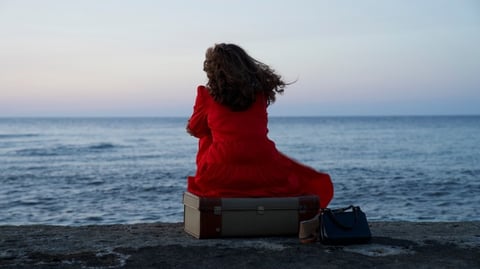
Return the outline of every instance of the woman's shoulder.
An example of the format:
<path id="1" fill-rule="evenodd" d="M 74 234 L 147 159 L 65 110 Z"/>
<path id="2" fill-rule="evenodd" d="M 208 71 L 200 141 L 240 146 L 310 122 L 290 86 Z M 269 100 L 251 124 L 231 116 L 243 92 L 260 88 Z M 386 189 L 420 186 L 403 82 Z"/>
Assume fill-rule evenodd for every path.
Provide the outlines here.
<path id="1" fill-rule="evenodd" d="M 197 85 L 197 93 L 200 94 L 208 94 L 208 92 L 207 87 L 203 85 L 199 85 L 198 87 Z"/>
<path id="2" fill-rule="evenodd" d="M 211 96 L 207 87 L 203 85 L 199 85 L 198 87 L 197 85 L 197 96 L 201 98 L 202 99 L 211 99 L 213 100 L 212 96 Z"/>

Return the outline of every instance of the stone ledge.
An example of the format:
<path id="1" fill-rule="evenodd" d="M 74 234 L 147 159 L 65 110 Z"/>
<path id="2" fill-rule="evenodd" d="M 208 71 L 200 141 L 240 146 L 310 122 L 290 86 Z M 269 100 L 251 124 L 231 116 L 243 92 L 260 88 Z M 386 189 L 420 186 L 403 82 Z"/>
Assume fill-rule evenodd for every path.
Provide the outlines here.
<path id="1" fill-rule="evenodd" d="M 480 222 L 370 222 L 373 239 L 371 244 L 346 246 L 326 246 L 319 243 L 304 245 L 295 237 L 238 238 L 198 240 L 184 233 L 182 223 L 152 223 L 146 224 L 81 226 L 77 227 L 37 225 L 21 226 L 0 226 L 0 268 L 157 268 L 320 268 L 369 268 L 374 267 L 385 268 L 480 268 Z"/>

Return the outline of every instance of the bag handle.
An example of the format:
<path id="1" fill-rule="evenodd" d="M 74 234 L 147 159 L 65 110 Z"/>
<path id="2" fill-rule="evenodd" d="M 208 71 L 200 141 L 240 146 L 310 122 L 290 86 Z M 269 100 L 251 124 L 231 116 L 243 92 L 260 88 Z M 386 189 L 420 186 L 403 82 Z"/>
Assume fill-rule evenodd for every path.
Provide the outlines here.
<path id="1" fill-rule="evenodd" d="M 328 208 L 326 208 L 322 209 L 322 213 L 325 213 L 329 215 L 334 223 L 338 226 L 344 229 L 348 229 L 347 230 L 351 229 L 356 225 L 358 217 L 357 218 L 359 207 L 351 205 L 350 206 L 343 208 L 332 210 Z M 341 213 L 346 211 L 350 209 L 352 209 L 352 210 L 354 213 L 354 221 L 352 225 L 350 226 L 346 225 L 342 223 L 336 218 L 335 214 L 337 213 Z"/>

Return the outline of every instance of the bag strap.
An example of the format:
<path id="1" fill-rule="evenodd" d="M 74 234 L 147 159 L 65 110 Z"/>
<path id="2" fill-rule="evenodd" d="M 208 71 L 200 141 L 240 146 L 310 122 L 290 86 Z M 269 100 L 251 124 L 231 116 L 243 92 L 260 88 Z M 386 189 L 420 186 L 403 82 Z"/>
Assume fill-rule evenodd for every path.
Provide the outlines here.
<path id="1" fill-rule="evenodd" d="M 356 225 L 358 217 L 358 213 L 359 207 L 358 207 L 351 205 L 350 206 L 343 208 L 333 210 L 328 208 L 325 208 L 321 210 L 323 215 L 323 213 L 328 214 L 333 222 L 338 226 L 342 228 L 347 230 L 351 229 Z M 335 215 L 335 214 L 342 213 L 350 209 L 351 209 L 354 213 L 354 221 L 352 225 L 346 225 L 340 222 Z"/>

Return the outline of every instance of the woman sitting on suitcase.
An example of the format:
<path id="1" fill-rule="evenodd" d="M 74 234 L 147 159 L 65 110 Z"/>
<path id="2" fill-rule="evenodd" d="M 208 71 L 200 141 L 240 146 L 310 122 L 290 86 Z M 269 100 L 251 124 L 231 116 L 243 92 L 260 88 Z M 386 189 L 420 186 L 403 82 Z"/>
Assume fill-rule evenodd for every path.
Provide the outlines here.
<path id="1" fill-rule="evenodd" d="M 196 175 L 188 178 L 188 191 L 202 197 L 287 197 L 314 194 L 319 196 L 321 208 L 327 207 L 333 196 L 333 185 L 328 174 L 319 172 L 295 161 L 278 151 L 274 143 L 267 136 L 267 106 L 274 102 L 277 93 L 282 93 L 287 84 L 268 66 L 252 58 L 239 46 L 232 44 L 218 44 L 207 50 L 204 68 L 208 78 L 207 86 L 199 86 L 193 112 L 187 126 L 187 131 L 199 139 L 199 147 L 196 160 L 197 166 Z"/>

